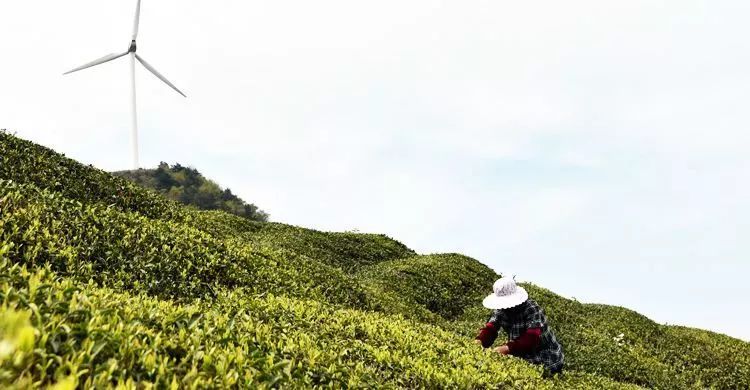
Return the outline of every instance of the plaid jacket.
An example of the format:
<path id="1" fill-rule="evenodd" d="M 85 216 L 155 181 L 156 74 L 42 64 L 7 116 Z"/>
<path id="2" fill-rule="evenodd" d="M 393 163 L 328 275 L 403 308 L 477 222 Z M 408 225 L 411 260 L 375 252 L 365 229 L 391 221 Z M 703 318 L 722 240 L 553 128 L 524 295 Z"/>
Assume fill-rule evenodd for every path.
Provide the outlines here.
<path id="1" fill-rule="evenodd" d="M 553 372 L 558 371 L 563 368 L 564 356 L 562 348 L 551 329 L 548 326 L 547 319 L 542 309 L 537 303 L 529 299 L 517 308 L 517 315 L 512 316 L 503 310 L 494 310 L 488 322 L 493 323 L 496 327 L 504 330 L 508 336 L 509 340 L 517 340 L 527 329 L 534 328 L 540 328 L 542 332 L 539 345 L 535 350 L 529 353 L 518 356 L 534 364 L 541 364 L 548 370 Z"/>

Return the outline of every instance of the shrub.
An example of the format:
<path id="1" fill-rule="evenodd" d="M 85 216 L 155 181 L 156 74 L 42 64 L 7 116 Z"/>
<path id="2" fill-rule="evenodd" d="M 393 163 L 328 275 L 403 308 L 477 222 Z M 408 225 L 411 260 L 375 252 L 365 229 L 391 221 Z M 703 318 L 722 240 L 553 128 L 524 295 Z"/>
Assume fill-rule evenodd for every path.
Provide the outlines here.
<path id="1" fill-rule="evenodd" d="M 636 312 L 612 306 L 583 304 L 526 283 L 531 296 L 542 305 L 566 352 L 566 376 L 551 380 L 540 379 L 539 369 L 519 360 L 481 352 L 471 340 L 490 313 L 479 304 L 497 275 L 479 262 L 457 254 L 419 256 L 401 243 L 381 235 L 321 232 L 286 225 L 258 222 L 220 212 L 189 209 L 92 167 L 86 167 L 42 147 L 0 131 L 0 388 L 18 388 L 56 386 L 61 388 L 122 386 L 126 388 L 171 387 L 262 387 L 511 388 L 632 388 L 633 384 L 654 388 L 750 388 L 750 343 L 705 331 L 659 325 Z"/>
<path id="2" fill-rule="evenodd" d="M 499 276 L 486 266 L 473 259 L 458 254 L 447 254 L 445 255 L 415 256 L 404 259 L 384 262 L 366 269 L 359 275 L 364 284 L 372 289 L 372 295 L 396 297 L 390 300 L 392 306 L 411 307 L 418 306 L 446 319 L 454 319 L 462 315 L 465 309 L 476 305 L 483 297 L 487 289 Z"/>
<path id="3" fill-rule="evenodd" d="M 28 184 L 62 197 L 89 205 L 95 204 L 125 212 L 133 212 L 147 218 L 187 225 L 210 234 L 219 239 L 234 237 L 260 245 L 287 249 L 336 267 L 352 270 L 369 264 L 414 255 L 413 251 L 402 244 L 383 235 L 344 233 L 327 233 L 276 223 L 263 223 L 217 211 L 201 211 L 181 206 L 174 202 L 164 198 L 155 192 L 142 188 L 131 182 L 90 166 L 84 166 L 51 150 L 0 131 L 0 179 L 11 180 L 20 184 Z"/>
<path id="4" fill-rule="evenodd" d="M 40 190 L 31 185 L 22 185 L 0 180 L 0 244 L 8 244 L 11 258 L 30 266 L 42 266 L 49 264 L 53 270 L 64 275 L 71 275 L 82 281 L 93 280 L 119 289 L 143 292 L 165 298 L 194 298 L 211 296 L 218 287 L 245 287 L 257 292 L 281 292 L 293 295 L 308 295 L 335 302 L 365 307 L 366 296 L 352 277 L 337 269 L 308 258 L 279 249 L 258 250 L 232 239 L 218 240 L 206 233 L 192 227 L 168 221 L 154 220 L 101 205 L 85 205 L 79 202 L 66 199 L 46 190 Z"/>
<path id="5" fill-rule="evenodd" d="M 49 268 L 40 268 L 32 272 L 0 255 L 0 299 L 3 303 L 3 323 L 10 322 L 24 340 L 11 365 L 3 363 L 0 373 L 0 386 L 46 386 L 62 381 L 71 381 L 79 386 L 100 388 L 115 385 L 168 388 L 251 387 L 256 388 L 329 386 L 333 387 L 466 388 L 498 388 L 545 389 L 553 385 L 541 379 L 538 370 L 517 359 L 500 359 L 482 351 L 463 339 L 431 326 L 375 313 L 336 308 L 319 302 L 272 296 L 256 297 L 241 290 L 230 292 L 222 290 L 214 302 L 199 301 L 178 304 L 149 297 L 143 294 L 133 295 L 57 277 Z"/>

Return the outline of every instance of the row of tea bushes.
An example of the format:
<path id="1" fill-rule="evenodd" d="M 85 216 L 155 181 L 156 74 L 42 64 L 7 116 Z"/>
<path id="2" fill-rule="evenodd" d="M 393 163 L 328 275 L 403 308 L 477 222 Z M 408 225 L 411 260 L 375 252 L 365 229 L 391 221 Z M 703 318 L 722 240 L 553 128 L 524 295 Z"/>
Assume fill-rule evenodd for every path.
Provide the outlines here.
<path id="1" fill-rule="evenodd" d="M 218 240 L 205 232 L 183 224 L 146 218 L 136 213 L 122 212 L 116 208 L 86 204 L 64 198 L 56 193 L 26 185 L 0 180 L 0 243 L 8 243 L 11 258 L 30 266 L 50 265 L 54 271 L 85 281 L 92 280 L 120 290 L 142 292 L 165 298 L 192 298 L 213 296 L 218 287 L 245 287 L 261 293 L 272 292 L 315 297 L 337 303 L 361 307 L 367 307 L 366 295 L 355 280 L 340 270 L 303 256 L 280 249 L 268 248 L 262 251 L 232 239 Z"/>
<path id="2" fill-rule="evenodd" d="M 480 302 L 499 275 L 485 265 L 473 259 L 457 254 L 414 256 L 398 260 L 386 261 L 365 269 L 358 275 L 363 284 L 374 291 L 373 295 L 380 297 L 394 297 L 389 300 L 391 307 L 406 307 L 405 313 L 411 312 L 411 308 L 419 307 L 446 319 L 454 319 L 462 315 L 465 309 L 476 306 Z"/>
<path id="3" fill-rule="evenodd" d="M 16 137 L 4 131 L 0 131 L 0 178 L 24 184 L 33 184 L 40 188 L 55 192 L 69 199 L 73 199 L 85 203 L 99 203 L 125 211 L 134 211 L 150 218 L 172 219 L 182 212 L 181 208 L 174 207 L 174 203 L 151 191 L 139 187 L 125 179 L 117 178 L 106 172 L 90 166 L 86 166 L 44 147 Z"/>
<path id="4" fill-rule="evenodd" d="M 126 335 L 109 336 L 110 327 L 146 326 L 149 337 L 126 339 L 132 341 L 174 338 L 173 329 L 163 324 L 173 310 L 200 313 L 196 323 L 228 313 L 244 314 L 253 328 L 238 329 L 231 322 L 210 325 L 211 333 L 229 330 L 251 334 L 255 329 L 272 329 L 271 335 L 282 334 L 288 352 L 243 343 L 261 363 L 242 376 L 257 383 L 285 383 L 290 387 L 324 383 L 344 387 L 344 383 L 378 386 L 484 387 L 490 382 L 526 386 L 574 388 L 605 388 L 618 385 L 604 377 L 654 388 L 749 388 L 749 343 L 699 330 L 661 326 L 632 311 L 610 306 L 581 304 L 528 284 L 531 296 L 543 306 L 566 351 L 567 374 L 563 380 L 538 382 L 538 375 L 515 374 L 531 368 L 517 361 L 506 367 L 507 360 L 499 360 L 510 372 L 508 378 L 489 367 L 493 380 L 475 372 L 460 356 L 485 364 L 482 356 L 465 349 L 489 313 L 479 305 L 497 274 L 474 260 L 458 255 L 418 256 L 401 244 L 384 236 L 318 232 L 286 225 L 260 223 L 219 212 L 202 212 L 175 204 L 93 168 L 86 167 L 46 149 L 0 132 L 0 179 L 12 179 L 0 182 L 0 243 L 11 266 L 30 266 L 29 275 L 47 267 L 62 279 L 53 282 L 62 302 L 73 298 L 62 293 L 70 289 L 91 302 L 91 310 L 127 318 L 96 331 L 112 340 Z M 25 294 L 19 293 L 18 299 L 3 306 L 2 335 L 3 339 L 1 383 L 20 383 L 29 375 L 47 375 L 29 381 L 49 384 L 58 379 L 92 385 L 100 382 L 71 378 L 71 372 L 48 368 L 68 359 L 87 360 L 79 346 L 60 353 L 63 342 L 94 333 L 68 330 L 80 325 L 76 316 L 36 315 Z M 172 379 L 159 380 L 144 374 L 130 349 L 117 347 L 106 360 L 96 360 L 76 373 L 95 372 L 113 361 L 120 370 L 102 380 L 108 383 L 172 384 Z M 66 334 L 43 344 L 50 360 L 23 366 L 28 340 L 28 320 L 37 336 L 43 326 L 64 330 Z M 353 333 L 325 327 L 342 315 L 351 323 L 373 323 L 389 337 L 365 346 L 350 346 L 351 338 L 364 337 L 361 328 L 352 324 Z M 198 388 L 224 385 L 207 367 L 186 370 L 176 369 L 171 377 L 183 385 L 199 383 Z M 435 340 L 412 335 L 426 333 L 449 341 L 442 353 L 412 348 L 394 334 L 398 331 L 429 344 Z M 280 313 L 304 307 L 327 314 L 314 321 L 306 311 L 300 324 Z M 167 367 L 180 366 L 181 349 L 154 352 Z M 219 348 L 206 333 L 197 333 L 203 339 L 179 341 L 203 351 Z M 284 360 L 305 368 L 287 375 Z M 210 352 L 215 362 L 231 352 Z M 336 367 L 333 374 L 323 370 L 321 362 Z M 303 347 L 293 347 L 295 340 L 310 339 Z M 335 364 L 339 352 L 352 358 Z M 418 366 L 408 358 L 413 355 L 421 359 Z M 43 304 L 52 305 L 57 298 L 47 298 Z M 16 349 L 10 355 L 5 352 L 10 344 Z M 152 310 L 156 317 L 139 316 Z M 491 354 L 489 363 L 501 358 Z M 400 382 L 388 372 L 399 373 Z M 376 310 L 382 314 L 353 309 Z"/>
<path id="5" fill-rule="evenodd" d="M 603 378 L 574 374 L 568 379 L 542 380 L 538 370 L 515 358 L 502 358 L 484 351 L 462 338 L 433 326 L 382 314 L 337 308 L 317 301 L 249 294 L 241 290 L 218 292 L 216 300 L 176 303 L 138 294 L 128 294 L 58 276 L 47 267 L 30 270 L 9 260 L 10 248 L 6 245 L 0 249 L 0 325 L 3 348 L 0 354 L 0 386 L 7 388 L 43 387 L 51 385 L 87 388 L 265 388 L 360 387 L 383 388 L 516 388 L 521 389 L 580 388 L 629 388 Z"/>
<path id="6" fill-rule="evenodd" d="M 219 238 L 237 237 L 260 244 L 270 244 L 275 247 L 294 251 L 335 267 L 350 270 L 366 265 L 413 255 L 412 251 L 402 244 L 383 235 L 344 233 L 328 233 L 281 224 L 257 222 L 223 212 L 213 211 L 201 211 L 175 203 L 150 190 L 138 186 L 131 182 L 90 166 L 86 166 L 46 148 L 16 137 L 0 130 L 0 179 L 11 180 L 17 183 L 34 185 L 38 188 L 48 190 L 68 199 L 87 204 L 98 204 L 124 212 L 135 212 L 144 217 L 184 224 L 198 229 Z"/>
<path id="7" fill-rule="evenodd" d="M 750 343 L 703 330 L 661 325 L 634 311 L 614 306 L 594 304 L 586 304 L 563 298 L 545 289 L 529 284 L 524 284 L 531 296 L 544 307 L 561 342 L 565 347 L 567 366 L 572 369 L 608 377 L 619 381 L 639 384 L 646 387 L 666 389 L 699 388 L 736 389 L 750 389 Z"/>

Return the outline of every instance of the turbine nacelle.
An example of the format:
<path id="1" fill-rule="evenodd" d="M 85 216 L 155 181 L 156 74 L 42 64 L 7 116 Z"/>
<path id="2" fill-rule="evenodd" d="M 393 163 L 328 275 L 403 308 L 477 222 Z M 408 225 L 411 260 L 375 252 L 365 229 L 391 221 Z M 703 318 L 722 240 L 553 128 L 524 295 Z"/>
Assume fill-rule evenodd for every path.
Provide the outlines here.
<path id="1" fill-rule="evenodd" d="M 137 49 L 136 40 L 132 40 L 129 47 L 128 52 L 129 53 L 135 53 Z"/>

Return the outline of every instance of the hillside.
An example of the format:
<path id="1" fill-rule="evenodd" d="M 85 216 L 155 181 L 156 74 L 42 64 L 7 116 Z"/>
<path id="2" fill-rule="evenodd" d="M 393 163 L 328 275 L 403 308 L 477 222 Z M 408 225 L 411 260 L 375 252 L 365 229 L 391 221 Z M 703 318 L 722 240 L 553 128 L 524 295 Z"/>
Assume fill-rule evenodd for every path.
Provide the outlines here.
<path id="1" fill-rule="evenodd" d="M 218 211 L 204 211 L 186 207 L 124 179 L 74 161 L 42 147 L 0 131 L 0 302 L 0 388 L 44 387 L 56 383 L 62 386 L 147 388 L 150 383 L 160 388 L 270 387 L 505 388 L 545 389 L 558 388 L 590 388 L 731 389 L 750 388 L 750 343 L 702 330 L 660 325 L 639 314 L 623 308 L 574 302 L 535 285 L 526 285 L 532 297 L 543 306 L 566 351 L 567 375 L 553 380 L 542 379 L 539 369 L 522 361 L 485 352 L 472 343 L 473 335 L 489 314 L 479 304 L 498 274 L 476 260 L 456 254 L 419 255 L 394 239 L 380 235 L 320 232 L 288 225 L 255 221 Z"/>
<path id="2" fill-rule="evenodd" d="M 203 210 L 219 210 L 257 221 L 268 221 L 268 214 L 255 205 L 247 202 L 233 194 L 230 189 L 223 189 L 216 183 L 206 178 L 195 169 L 176 164 L 171 166 L 163 162 L 155 169 L 143 169 L 113 172 L 113 175 L 128 179 L 146 188 L 152 189 L 170 199 L 187 205 L 191 205 Z"/>

